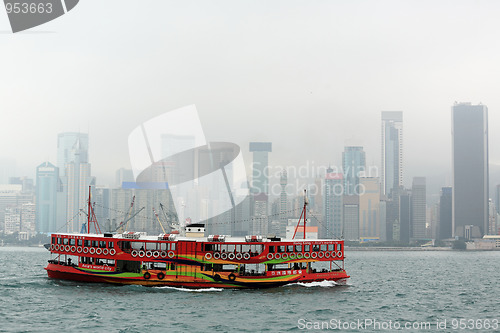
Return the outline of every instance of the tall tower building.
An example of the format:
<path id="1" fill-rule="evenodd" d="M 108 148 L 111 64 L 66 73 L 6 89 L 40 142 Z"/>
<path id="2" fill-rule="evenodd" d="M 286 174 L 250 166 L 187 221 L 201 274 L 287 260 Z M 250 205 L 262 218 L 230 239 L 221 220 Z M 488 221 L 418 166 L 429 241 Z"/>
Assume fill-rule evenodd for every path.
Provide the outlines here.
<path id="1" fill-rule="evenodd" d="M 363 147 L 357 146 L 347 146 L 342 154 L 342 158 L 344 178 L 344 189 L 345 195 L 358 195 L 357 190 L 359 183 L 359 179 L 360 173 L 364 173 L 366 166 L 366 161 L 365 152 L 363 151 Z"/>
<path id="2" fill-rule="evenodd" d="M 441 189 L 441 193 L 439 205 L 439 217 L 438 232 L 437 239 L 447 239 L 452 238 L 452 187 L 444 187 Z"/>
<path id="3" fill-rule="evenodd" d="M 427 238 L 426 227 L 426 177 L 414 177 L 413 180 L 411 195 L 411 214 L 412 218 L 411 222 L 412 226 L 412 238 L 417 239 L 423 239 Z"/>
<path id="4" fill-rule="evenodd" d="M 66 165 L 71 161 L 75 160 L 75 155 L 74 146 L 77 141 L 82 149 L 77 153 L 81 154 L 79 157 L 82 162 L 88 162 L 88 157 L 89 139 L 88 134 L 84 133 L 74 132 L 66 132 L 58 134 L 57 149 L 57 166 L 61 177 L 65 176 Z"/>
<path id="5" fill-rule="evenodd" d="M 343 223 L 343 175 L 340 173 L 334 173 L 332 168 L 328 168 L 325 178 L 325 188 L 324 201 L 325 199 L 324 207 L 325 211 L 324 216 L 325 226 L 322 228 L 320 237 L 328 239 L 341 238 L 343 235 L 344 230 Z"/>
<path id="6" fill-rule="evenodd" d="M 359 196 L 359 236 L 362 241 L 371 240 L 380 240 L 380 219 L 379 221 L 380 213 L 379 209 L 380 201 L 380 186 L 378 177 L 364 177 L 360 179 L 360 183 L 364 189 L 363 193 Z"/>
<path id="7" fill-rule="evenodd" d="M 397 196 L 397 189 L 402 186 L 403 174 L 403 115 L 402 111 L 383 111 L 381 115 L 382 123 L 381 152 L 381 192 L 390 199 Z"/>
<path id="8" fill-rule="evenodd" d="M 286 189 L 287 183 L 288 182 L 287 171 L 283 170 L 280 176 L 280 184 L 281 188 L 280 199 L 280 209 L 279 213 L 280 225 L 280 234 L 283 235 L 286 233 L 286 227 L 288 223 L 288 201 Z"/>
<path id="9" fill-rule="evenodd" d="M 452 214 L 453 236 L 465 237 L 466 233 L 472 237 L 481 237 L 488 232 L 488 205 L 489 199 L 488 176 L 488 108 L 484 105 L 472 105 L 468 103 L 456 103 L 452 108 L 452 153 L 453 175 Z"/>
<path id="10" fill-rule="evenodd" d="M 57 196 L 59 181 L 59 169 L 49 162 L 45 162 L 37 167 L 36 172 L 36 228 L 38 232 L 45 233 L 57 232 Z"/>
<path id="11" fill-rule="evenodd" d="M 251 193 L 260 193 L 269 194 L 268 167 L 268 153 L 272 151 L 272 142 L 250 142 L 249 146 L 249 150 L 253 153 L 252 176 L 252 180 Z"/>
<path id="12" fill-rule="evenodd" d="M 88 135 L 83 133 L 61 133 L 58 137 L 58 163 L 64 163 L 63 183 L 66 196 L 66 217 L 67 223 L 66 232 L 76 232 L 80 231 L 82 223 L 85 223 L 87 217 L 83 214 L 79 214 L 80 210 L 86 208 L 86 201 L 88 197 L 88 191 L 89 185 L 94 185 L 95 181 L 91 176 L 91 167 L 88 161 Z"/>

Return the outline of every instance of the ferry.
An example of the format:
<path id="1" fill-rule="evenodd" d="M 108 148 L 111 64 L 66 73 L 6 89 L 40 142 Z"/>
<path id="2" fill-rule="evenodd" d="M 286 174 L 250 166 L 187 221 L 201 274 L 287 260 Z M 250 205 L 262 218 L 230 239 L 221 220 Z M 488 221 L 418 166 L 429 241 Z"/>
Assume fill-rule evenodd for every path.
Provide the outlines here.
<path id="1" fill-rule="evenodd" d="M 56 233 L 51 235 L 51 243 L 46 246 L 51 254 L 46 270 L 49 278 L 87 282 L 142 285 L 147 286 L 166 286 L 188 288 L 269 288 L 298 282 L 333 281 L 339 284 L 346 284 L 349 277 L 344 268 L 345 253 L 343 239 L 306 239 L 305 202 L 303 211 L 304 223 L 302 228 L 297 224 L 295 232 L 304 230 L 302 239 L 283 239 L 276 237 L 264 237 L 259 235 L 242 237 L 231 237 L 224 235 L 210 235 L 206 238 L 204 224 L 188 224 L 182 233 L 175 229 L 172 233 L 149 236 L 141 232 L 104 233 L 100 234 L 82 233 L 78 234 Z M 89 216 L 95 216 L 92 211 L 89 203 Z M 91 222 L 89 217 L 88 228 L 89 232 Z"/>

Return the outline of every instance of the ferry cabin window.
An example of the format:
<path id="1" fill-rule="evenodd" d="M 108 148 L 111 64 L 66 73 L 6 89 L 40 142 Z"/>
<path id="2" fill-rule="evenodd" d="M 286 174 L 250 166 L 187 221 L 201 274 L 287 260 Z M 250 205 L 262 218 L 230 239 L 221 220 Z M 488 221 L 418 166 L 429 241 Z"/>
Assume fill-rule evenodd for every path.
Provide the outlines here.
<path id="1" fill-rule="evenodd" d="M 66 245 L 68 245 L 68 238 L 64 238 L 63 240 L 63 244 Z"/>
<path id="2" fill-rule="evenodd" d="M 227 247 L 227 252 L 233 252 L 234 254 L 235 250 L 235 245 L 233 244 L 228 244 Z"/>
<path id="3" fill-rule="evenodd" d="M 235 252 L 243 252 L 241 250 L 242 248 L 240 244 L 236 244 L 238 245 L 235 245 Z"/>
<path id="4" fill-rule="evenodd" d="M 242 246 L 241 251 L 242 253 L 246 253 L 251 251 L 251 249 L 250 245 L 245 244 L 243 245 Z"/>
<path id="5" fill-rule="evenodd" d="M 77 242 L 77 246 L 82 246 L 83 241 L 81 240 L 83 239 L 78 239 Z"/>
<path id="6" fill-rule="evenodd" d="M 262 245 L 251 245 L 251 252 L 254 254 L 258 254 L 262 253 Z"/>
<path id="7" fill-rule="evenodd" d="M 310 245 L 304 245 L 304 252 L 310 252 Z"/>
<path id="8" fill-rule="evenodd" d="M 76 243 L 75 239 L 70 239 L 69 241 L 69 245 L 74 246 Z"/>
<path id="9" fill-rule="evenodd" d="M 99 248 L 106 248 L 106 241 L 99 241 Z"/>
<path id="10" fill-rule="evenodd" d="M 110 242 L 112 241 L 108 242 L 108 248 L 112 249 L 113 247 L 114 249 L 114 242 Z"/>
<path id="11" fill-rule="evenodd" d="M 279 247 L 278 245 L 278 253 L 282 253 L 285 252 L 285 247 L 284 245 L 280 245 Z"/>
<path id="12" fill-rule="evenodd" d="M 206 252 L 213 251 L 214 247 L 214 245 L 212 244 L 204 244 L 204 251 Z"/>
<path id="13" fill-rule="evenodd" d="M 290 252 L 288 253 L 293 252 L 293 245 L 288 245 L 287 248 L 287 252 Z"/>
<path id="14" fill-rule="evenodd" d="M 170 244 L 169 248 L 170 246 L 170 250 L 175 251 L 176 247 L 176 244 L 174 243 L 170 243 L 169 246 Z"/>
<path id="15" fill-rule="evenodd" d="M 341 244 L 337 244 L 337 251 L 341 251 L 342 249 L 341 248 Z"/>
<path id="16" fill-rule="evenodd" d="M 92 247 L 97 247 L 98 245 L 98 241 L 94 240 L 91 241 Z"/>
<path id="17" fill-rule="evenodd" d="M 162 251 L 167 251 L 168 249 L 168 244 L 166 243 L 159 243 L 159 250 Z"/>
<path id="18" fill-rule="evenodd" d="M 90 241 L 88 240 L 84 240 L 84 245 L 85 247 L 89 247 L 90 245 Z"/>
<path id="19" fill-rule="evenodd" d="M 52 237 L 52 242 L 50 243 L 55 244 L 56 244 L 56 238 L 54 237 Z"/>
<path id="20" fill-rule="evenodd" d="M 295 247 L 295 251 L 298 252 L 302 252 L 302 246 L 300 245 L 296 245 Z"/>
<path id="21" fill-rule="evenodd" d="M 57 238 L 57 243 L 58 245 L 62 244 L 62 239 L 61 238 Z"/>
<path id="22" fill-rule="evenodd" d="M 319 246 L 320 245 L 317 244 L 313 245 L 313 251 L 319 251 Z"/>
<path id="23" fill-rule="evenodd" d="M 327 245 L 326 244 L 322 244 L 320 247 L 320 250 L 323 251 L 327 251 Z"/>
<path id="24" fill-rule="evenodd" d="M 328 251 L 334 251 L 335 249 L 335 244 L 328 244 Z"/>
<path id="25" fill-rule="evenodd" d="M 269 246 L 269 253 L 275 253 L 275 246 Z"/>

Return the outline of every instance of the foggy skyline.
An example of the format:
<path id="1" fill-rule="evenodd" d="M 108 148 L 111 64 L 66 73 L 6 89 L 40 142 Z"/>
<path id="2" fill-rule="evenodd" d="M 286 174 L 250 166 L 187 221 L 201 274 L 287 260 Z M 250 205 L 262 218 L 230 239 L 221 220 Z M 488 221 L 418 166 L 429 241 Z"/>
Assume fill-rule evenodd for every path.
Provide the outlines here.
<path id="1" fill-rule="evenodd" d="M 380 111 L 404 111 L 404 185 L 409 188 L 412 177 L 423 176 L 443 187 L 451 184 L 451 108 L 455 101 L 486 104 L 489 110 L 490 179 L 497 179 L 494 167 L 500 165 L 500 155 L 495 144 L 500 138 L 500 99 L 497 95 L 500 47 L 496 34 L 500 27 L 496 18 L 500 5 L 493 1 L 415 2 L 380 1 L 375 3 L 362 1 L 344 3 L 335 1 L 215 2 L 186 1 L 181 3 L 168 1 L 155 3 L 156 11 L 131 1 L 100 2 L 88 0 L 63 17 L 26 33 L 0 34 L 2 80 L 0 91 L 2 103 L 1 157 L 17 161 L 17 176 L 34 176 L 35 167 L 45 161 L 56 162 L 57 133 L 76 131 L 89 133 L 89 159 L 98 184 L 112 185 L 115 171 L 121 167 L 130 168 L 127 139 L 132 129 L 151 118 L 186 105 L 196 104 L 207 141 L 233 142 L 242 147 L 247 167 L 252 162 L 246 146 L 251 141 L 273 142 L 273 153 L 269 154 L 269 165 L 298 166 L 314 161 L 315 165 L 341 165 L 344 145 L 364 146 L 367 166 L 380 164 Z M 7 16 L 3 11 L 0 15 L 0 30 L 9 31 Z M 107 21 L 113 14 L 113 25 Z"/>

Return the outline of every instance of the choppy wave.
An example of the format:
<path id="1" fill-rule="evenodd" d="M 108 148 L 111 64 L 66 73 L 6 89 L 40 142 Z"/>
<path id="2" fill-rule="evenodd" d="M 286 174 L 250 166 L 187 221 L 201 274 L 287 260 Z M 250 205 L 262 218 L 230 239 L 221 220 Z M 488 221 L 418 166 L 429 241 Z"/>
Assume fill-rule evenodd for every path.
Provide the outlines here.
<path id="1" fill-rule="evenodd" d="M 154 287 L 152 288 L 159 289 L 168 289 L 180 291 L 191 292 L 215 292 L 222 291 L 225 289 L 221 288 L 206 288 L 192 289 L 175 287 L 167 286 L 162 286 L 160 287 Z"/>
<path id="2" fill-rule="evenodd" d="M 323 280 L 325 281 L 313 282 L 303 283 L 299 282 L 291 285 L 296 285 L 306 287 L 333 287 L 341 285 L 339 284 L 334 281 Z"/>

